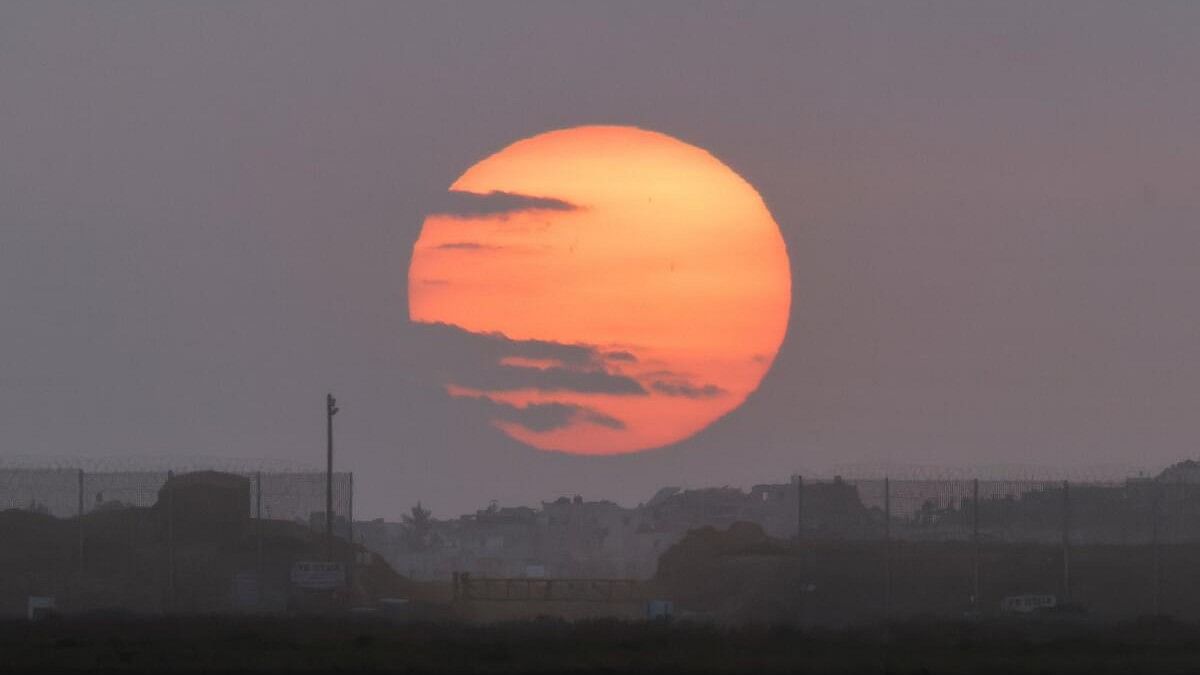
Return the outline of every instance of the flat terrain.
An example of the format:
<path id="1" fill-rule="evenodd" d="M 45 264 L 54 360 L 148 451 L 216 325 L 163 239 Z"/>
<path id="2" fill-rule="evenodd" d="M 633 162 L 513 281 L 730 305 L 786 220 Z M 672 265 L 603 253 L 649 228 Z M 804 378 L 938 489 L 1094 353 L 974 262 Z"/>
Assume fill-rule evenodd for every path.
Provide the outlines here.
<path id="1" fill-rule="evenodd" d="M 839 630 L 802 631 L 790 628 L 752 627 L 725 629 L 703 625 L 600 621 L 573 623 L 548 620 L 487 625 L 431 624 L 396 625 L 376 620 L 321 619 L 178 618 L 139 619 L 117 616 L 90 617 L 0 624 L 0 670 L 28 671 L 181 672 L 408 672 L 547 673 L 664 672 L 961 673 L 1183 673 L 1200 671 L 1200 626 L 1157 619 L 1117 624 L 1097 624 L 1072 621 L 896 624 L 886 631 L 879 625 Z"/>

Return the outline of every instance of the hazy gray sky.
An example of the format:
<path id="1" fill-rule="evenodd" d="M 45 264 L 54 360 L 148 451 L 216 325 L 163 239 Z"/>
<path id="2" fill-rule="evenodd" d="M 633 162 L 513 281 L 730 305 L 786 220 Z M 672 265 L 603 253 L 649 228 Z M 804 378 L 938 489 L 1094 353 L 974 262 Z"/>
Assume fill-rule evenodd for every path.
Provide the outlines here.
<path id="1" fill-rule="evenodd" d="M 356 471 L 358 514 L 391 516 L 420 499 L 442 517 L 498 500 L 525 503 L 574 492 L 636 504 L 660 485 L 751 484 L 840 463 L 1164 465 L 1200 450 L 1200 32 L 1200 4 L 1191 2 L 797 3 L 37 3 L 0 3 L 0 455 L 213 455 L 323 462 L 323 394 L 339 396 L 339 467 Z M 521 447 L 426 383 L 417 353 L 431 346 L 407 324 L 406 267 L 425 212 L 444 206 L 444 190 L 468 165 L 511 142 L 543 130 L 590 123 L 630 124 L 662 131 L 710 150 L 758 187 L 785 233 L 796 289 L 788 337 L 772 371 L 746 405 L 684 444 L 637 456 L 590 459 L 552 455 Z"/>

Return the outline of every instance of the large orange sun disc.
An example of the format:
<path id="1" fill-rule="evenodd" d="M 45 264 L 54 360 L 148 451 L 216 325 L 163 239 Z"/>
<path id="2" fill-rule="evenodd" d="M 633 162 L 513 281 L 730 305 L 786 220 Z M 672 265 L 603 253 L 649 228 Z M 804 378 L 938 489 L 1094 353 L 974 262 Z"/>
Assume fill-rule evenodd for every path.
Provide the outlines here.
<path id="1" fill-rule="evenodd" d="M 769 368 L 785 335 L 791 298 L 790 262 L 778 227 L 755 188 L 708 152 L 663 134 L 630 127 L 588 126 L 548 132 L 517 142 L 472 166 L 451 187 L 447 200 L 427 217 L 413 253 L 409 274 L 409 314 L 419 328 L 443 332 L 443 343 L 463 350 L 440 370 L 447 393 L 477 402 L 483 414 L 510 436 L 538 448 L 585 454 L 625 453 L 663 446 L 691 436 L 745 401 Z"/>

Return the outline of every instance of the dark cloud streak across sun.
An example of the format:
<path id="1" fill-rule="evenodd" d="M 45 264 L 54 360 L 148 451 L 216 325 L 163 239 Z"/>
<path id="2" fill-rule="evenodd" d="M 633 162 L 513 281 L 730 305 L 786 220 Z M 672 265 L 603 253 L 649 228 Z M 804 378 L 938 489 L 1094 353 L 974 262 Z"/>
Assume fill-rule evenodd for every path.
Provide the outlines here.
<path id="1" fill-rule="evenodd" d="M 635 378 L 607 370 L 602 355 L 596 347 L 580 344 L 568 344 L 537 340 L 514 340 L 498 333 L 474 333 L 446 324 L 416 324 L 428 339 L 428 354 L 442 354 L 426 363 L 444 383 L 481 391 L 510 391 L 528 389 L 549 392 L 564 391 L 568 392 L 644 396 L 649 393 Z M 512 357 L 546 361 L 553 364 L 546 367 L 506 364 L 501 360 Z"/>
<path id="2" fill-rule="evenodd" d="M 443 201 L 432 208 L 429 215 L 464 219 L 494 217 L 506 217 L 512 214 L 534 211 L 547 211 L 566 212 L 578 210 L 578 206 L 559 199 L 499 191 L 484 193 L 451 190 L 447 192 Z"/>
<path id="3" fill-rule="evenodd" d="M 658 371 L 640 374 L 628 374 L 617 369 L 640 362 L 637 355 L 630 350 L 610 351 L 595 345 L 571 344 L 542 340 L 518 340 L 499 333 L 475 333 L 450 324 L 415 322 L 413 331 L 422 338 L 417 353 L 424 354 L 415 367 L 439 386 L 452 386 L 464 390 L 451 395 L 464 402 L 475 402 L 477 413 L 493 421 L 511 423 L 536 432 L 552 431 L 576 424 L 593 424 L 613 429 L 625 429 L 625 422 L 615 417 L 578 404 L 555 401 L 514 405 L 488 395 L 523 390 L 532 390 L 547 393 L 595 394 L 640 397 L 654 395 L 701 399 L 725 395 L 727 391 L 714 385 L 693 383 L 677 373 Z M 505 361 L 514 358 L 540 362 L 546 365 L 527 365 Z"/>
<path id="4" fill-rule="evenodd" d="M 438 352 L 453 356 L 437 357 L 436 362 L 467 360 L 473 362 L 481 360 L 497 363 L 504 357 L 517 357 L 552 360 L 570 366 L 583 366 L 598 363 L 598 353 L 595 347 L 583 344 L 569 344 L 551 341 L 531 339 L 524 340 L 512 339 L 499 332 L 475 333 L 450 324 L 414 322 L 412 326 L 422 345 L 439 348 Z"/>

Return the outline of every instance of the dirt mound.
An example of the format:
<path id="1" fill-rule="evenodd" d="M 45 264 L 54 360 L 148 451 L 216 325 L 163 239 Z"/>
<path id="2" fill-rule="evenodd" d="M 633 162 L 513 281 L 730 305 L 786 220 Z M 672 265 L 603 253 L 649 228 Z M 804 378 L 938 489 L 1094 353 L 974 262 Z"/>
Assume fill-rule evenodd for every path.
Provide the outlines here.
<path id="1" fill-rule="evenodd" d="M 770 555 L 782 554 L 786 550 L 781 542 L 771 539 L 759 525 L 751 522 L 736 522 L 724 531 L 711 526 L 689 531 L 684 537 L 661 556 L 659 564 L 659 574 L 669 574 L 681 564 L 689 566 L 706 559 L 723 556 Z"/>
<path id="2" fill-rule="evenodd" d="M 775 608 L 771 598 L 779 595 L 777 585 L 781 570 L 788 567 L 789 551 L 783 542 L 770 538 L 758 524 L 739 521 L 725 530 L 708 527 L 690 531 L 683 539 L 661 556 L 655 581 L 667 596 L 678 601 L 689 610 L 716 616 L 745 616 L 748 605 L 755 605 L 754 611 L 765 615 L 784 610 Z"/>

